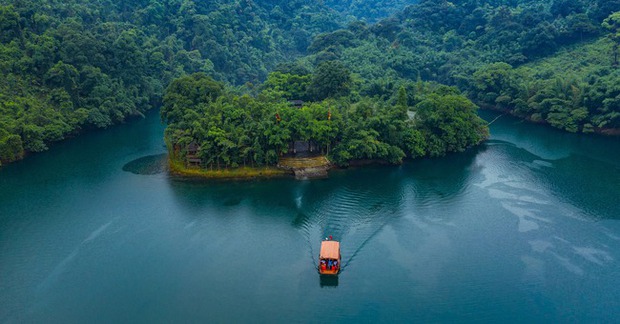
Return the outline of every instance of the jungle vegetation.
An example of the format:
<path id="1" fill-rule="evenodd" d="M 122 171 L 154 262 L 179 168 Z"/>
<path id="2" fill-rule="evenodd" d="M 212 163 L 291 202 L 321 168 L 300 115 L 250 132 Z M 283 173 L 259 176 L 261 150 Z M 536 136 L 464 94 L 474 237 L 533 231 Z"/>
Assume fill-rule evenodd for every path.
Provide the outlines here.
<path id="1" fill-rule="evenodd" d="M 414 84 L 423 84 L 425 88 L 452 89 L 481 106 L 501 109 L 518 116 L 573 132 L 600 132 L 620 128 L 620 94 L 617 69 L 620 40 L 620 0 L 427 0 L 307 1 L 295 0 L 138 0 L 119 2 L 99 0 L 38 1 L 26 0 L 0 0 L 0 161 L 7 162 L 21 158 L 25 153 L 45 150 L 53 142 L 92 128 L 105 128 L 162 105 L 165 88 L 171 89 L 174 80 L 202 73 L 221 85 L 223 94 L 216 101 L 233 102 L 231 98 L 244 98 L 260 106 L 293 99 L 301 99 L 323 107 L 333 106 L 334 122 L 361 107 L 371 106 L 375 112 L 394 105 L 394 97 L 402 87 L 406 88 L 409 109 L 416 110 L 423 97 L 432 98 L 431 90 L 414 92 Z M 348 72 L 347 87 L 338 89 L 316 82 L 319 74 L 345 75 L 337 72 L 318 69 L 324 63 Z M 332 138 L 330 154 L 337 157 L 336 145 L 354 137 L 341 134 Z M 282 95 L 275 85 L 284 80 L 295 94 Z M 407 147 L 389 141 L 408 155 Z"/>
<path id="2" fill-rule="evenodd" d="M 600 132 L 617 133 L 620 128 L 620 100 L 618 67 L 620 39 L 620 0 L 547 0 L 506 0 L 486 1 L 472 0 L 438 1 L 424 0 L 372 25 L 357 21 L 351 22 L 346 28 L 316 36 L 309 47 L 310 55 L 303 60 L 315 64 L 324 60 L 339 60 L 351 70 L 360 84 L 360 95 L 386 97 L 394 92 L 400 79 L 409 80 L 419 78 L 456 86 L 469 98 L 484 108 L 499 109 L 523 118 L 573 132 Z"/>
<path id="3" fill-rule="evenodd" d="M 194 74 L 174 80 L 165 93 L 161 116 L 169 124 L 164 134 L 171 158 L 189 163 L 189 157 L 200 159 L 203 167 L 213 170 L 243 166 L 275 165 L 282 154 L 287 153 L 292 141 L 312 141 L 336 164 L 346 166 L 351 160 L 379 160 L 397 164 L 407 157 L 442 156 L 450 152 L 459 152 L 479 143 L 488 137 L 488 124 L 476 115 L 477 107 L 455 88 L 431 82 L 404 82 L 389 99 L 363 97 L 351 100 L 352 83 L 349 71 L 336 61 L 321 62 L 313 74 L 300 75 L 278 72 L 271 73 L 257 95 L 238 94 L 203 73 Z M 300 107 L 292 105 L 288 100 L 302 97 L 310 100 Z M 188 156 L 188 151 L 191 146 L 198 148 Z"/>
<path id="4" fill-rule="evenodd" d="M 134 116 L 141 116 L 147 109 L 160 106 L 163 91 L 174 78 L 197 72 L 205 72 L 221 81 L 233 84 L 256 83 L 262 81 L 278 62 L 286 61 L 303 54 L 315 34 L 340 28 L 341 15 L 322 4 L 299 1 L 261 1 L 239 0 L 228 1 L 156 0 L 111 1 L 97 0 L 37 1 L 27 0 L 0 0 L 0 161 L 8 162 L 21 158 L 25 152 L 45 151 L 49 144 L 90 128 L 105 128 Z"/>

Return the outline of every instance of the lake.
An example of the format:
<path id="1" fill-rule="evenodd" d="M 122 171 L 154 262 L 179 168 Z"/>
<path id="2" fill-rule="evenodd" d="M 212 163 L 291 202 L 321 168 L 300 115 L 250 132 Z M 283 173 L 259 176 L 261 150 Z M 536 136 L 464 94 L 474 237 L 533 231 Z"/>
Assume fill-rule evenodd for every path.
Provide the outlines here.
<path id="1" fill-rule="evenodd" d="M 377 166 L 332 171 L 328 180 L 297 181 L 292 178 L 243 181 L 190 181 L 169 176 L 164 169 L 163 127 L 154 111 L 145 119 L 85 135 L 54 145 L 50 151 L 30 156 L 26 160 L 0 168 L 0 321 L 9 323 L 196 322 L 617 322 L 620 308 L 620 139 L 569 134 L 502 116 L 491 125 L 491 138 L 483 146 L 439 159 L 418 160 L 399 166 Z M 329 235 L 342 242 L 342 272 L 336 281 L 319 278 L 316 268 L 320 240 Z M 498 114 L 482 111 L 483 118 L 493 120 Z"/>

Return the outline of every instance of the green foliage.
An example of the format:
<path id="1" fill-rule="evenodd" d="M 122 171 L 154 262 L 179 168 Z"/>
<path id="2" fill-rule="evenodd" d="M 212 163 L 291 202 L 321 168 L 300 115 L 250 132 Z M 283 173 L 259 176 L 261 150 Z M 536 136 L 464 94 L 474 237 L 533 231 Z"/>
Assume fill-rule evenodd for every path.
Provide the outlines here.
<path id="1" fill-rule="evenodd" d="M 486 1 L 463 0 L 443 1 L 426 0 L 318 1 L 212 1 L 178 0 L 112 2 L 96 0 L 82 1 L 0 1 L 0 160 L 6 162 L 23 156 L 25 151 L 44 151 L 50 143 L 76 134 L 83 129 L 108 127 L 163 104 L 161 118 L 171 124 L 165 135 L 170 146 L 183 149 L 193 140 L 200 140 L 200 155 L 209 167 L 231 167 L 247 163 L 274 164 L 291 139 L 314 140 L 340 164 L 353 159 L 380 159 L 397 162 L 406 156 L 440 155 L 478 143 L 486 134 L 472 114 L 472 109 L 456 88 L 441 86 L 434 82 L 455 86 L 480 105 L 500 108 L 522 117 L 546 123 L 565 130 L 587 132 L 620 127 L 620 90 L 618 86 L 620 0 Z M 606 33 L 609 37 L 581 50 L 568 50 L 565 58 L 536 61 L 581 43 L 599 38 Z M 302 109 L 291 108 L 286 101 L 299 99 L 307 102 Z M 276 112 L 282 117 L 274 127 Z M 334 119 L 324 120 L 328 110 Z M 235 91 L 223 84 L 238 85 Z"/>
<path id="2" fill-rule="evenodd" d="M 324 2 L 328 7 L 333 8 L 337 11 L 347 13 L 347 17 L 350 19 L 357 19 L 369 22 L 374 22 L 378 20 L 392 15 L 396 13 L 406 6 L 416 3 L 416 0 L 387 0 L 369 1 L 347 0 L 325 0 Z"/>
<path id="3" fill-rule="evenodd" d="M 595 42 L 571 48 L 562 53 L 541 61 L 514 69 L 503 63 L 492 64 L 483 67 L 474 73 L 474 83 L 469 91 L 471 96 L 482 103 L 504 109 L 516 115 L 538 122 L 544 122 L 554 127 L 568 131 L 590 133 L 597 130 L 620 127 L 620 71 L 613 67 L 615 58 L 608 55 L 614 52 L 615 43 L 603 38 Z"/>
<path id="4" fill-rule="evenodd" d="M 488 136 L 488 129 L 486 123 L 475 114 L 477 107 L 469 100 L 463 96 L 459 95 L 447 95 L 441 96 L 436 94 L 432 94 L 416 105 L 415 109 L 417 113 L 416 118 L 423 131 L 426 131 L 428 147 L 427 151 L 430 156 L 440 156 L 444 155 L 448 152 L 461 152 L 473 144 L 477 144 Z"/>
<path id="5" fill-rule="evenodd" d="M 475 1 L 469 0 L 443 1 L 423 0 L 406 8 L 400 13 L 370 26 L 363 23 L 352 23 L 345 29 L 318 36 L 314 40 L 311 47 L 313 54 L 302 61 L 307 62 L 338 61 L 348 68 L 352 76 L 351 98 L 358 100 L 363 96 L 402 101 L 402 97 L 389 99 L 403 82 L 417 79 L 430 80 L 456 86 L 478 104 L 507 111 L 518 116 L 572 132 L 583 131 L 587 132 L 619 127 L 616 68 L 619 64 L 620 49 L 620 1 L 574 1 L 562 0 Z M 588 44 L 606 34 L 609 41 L 599 41 L 583 49 L 570 49 L 579 44 Z M 559 52 L 564 58 L 557 61 L 536 61 Z M 408 104 L 413 105 L 421 101 L 418 94 L 408 97 Z M 443 140 L 429 140 L 428 143 L 443 143 Z"/>
<path id="6" fill-rule="evenodd" d="M 614 65 L 617 66 L 618 64 L 618 49 L 620 45 L 620 11 L 619 11 L 612 14 L 607 18 L 603 21 L 602 26 L 609 31 L 608 38 L 614 42 L 613 50 L 614 60 Z"/>
<path id="7" fill-rule="evenodd" d="M 187 110 L 201 103 L 209 103 L 218 99 L 221 95 L 223 91 L 223 85 L 210 77 L 203 73 L 197 73 L 176 79 L 170 84 L 163 99 L 163 105 L 160 112 L 163 121 L 174 123 L 182 119 Z"/>
<path id="8" fill-rule="evenodd" d="M 354 39 L 354 35 L 351 31 L 345 30 L 340 30 L 330 33 L 326 33 L 317 35 L 313 40 L 311 44 L 308 48 L 309 53 L 316 53 L 330 48 L 331 47 L 345 46 L 345 47 L 353 45 L 352 40 Z"/>
<path id="9" fill-rule="evenodd" d="M 8 43 L 19 36 L 20 32 L 19 23 L 19 14 L 15 10 L 14 6 L 10 5 L 6 6 L 0 5 L 0 42 L 4 43 Z"/>
<path id="10" fill-rule="evenodd" d="M 311 76 L 308 74 L 303 75 L 284 73 L 276 71 L 268 75 L 267 79 L 263 84 L 263 95 L 278 98 L 284 98 L 288 100 L 309 100 L 309 88 L 311 80 Z"/>
<path id="11" fill-rule="evenodd" d="M 311 88 L 312 98 L 316 100 L 322 100 L 327 98 L 331 98 L 348 95 L 351 85 L 352 78 L 349 71 L 340 61 L 327 61 L 319 64 L 315 72 L 310 86 Z"/>
<path id="12" fill-rule="evenodd" d="M 317 74 L 325 72 L 318 68 L 314 75 L 303 76 L 274 72 L 269 75 L 258 96 L 238 95 L 202 74 L 194 74 L 173 81 L 166 91 L 162 116 L 169 124 L 165 132 L 166 142 L 173 158 L 189 163 L 194 154 L 200 158 L 204 167 L 211 169 L 233 168 L 246 165 L 257 166 L 277 164 L 280 156 L 287 153 L 293 141 L 312 141 L 337 164 L 346 165 L 352 160 L 379 160 L 400 164 L 405 157 L 438 156 L 454 151 L 460 151 L 485 139 L 489 135 L 486 125 L 476 114 L 476 107 L 453 88 L 425 83 L 403 84 L 389 98 L 397 98 L 391 103 L 387 100 L 364 97 L 354 102 L 345 97 L 307 102 L 301 107 L 292 106 L 287 102 L 293 90 L 297 91 L 299 83 L 286 84 L 285 80 L 317 80 Z M 408 88 L 415 88 L 421 101 L 415 108 L 423 112 L 418 114 L 408 114 Z M 208 90 L 194 91 L 207 83 L 207 89 L 217 89 L 217 96 L 204 95 Z M 197 153 L 188 152 L 193 142 L 199 147 Z M 428 140 L 436 141 L 436 146 L 429 145 Z"/>
<path id="13" fill-rule="evenodd" d="M 214 1 L 202 2 L 191 0 L 134 1 L 113 3 L 99 0 L 79 1 L 12 1 L 0 0 L 0 106 L 5 114 L 1 117 L 3 132 L 21 137 L 23 150 L 38 151 L 46 149 L 49 143 L 76 134 L 82 129 L 107 127 L 122 122 L 129 116 L 141 116 L 146 110 L 161 104 L 163 91 L 173 79 L 190 73 L 205 72 L 219 80 L 239 84 L 262 81 L 270 70 L 278 63 L 303 54 L 314 35 L 337 30 L 342 16 L 322 4 L 299 1 L 287 1 L 274 5 L 273 1 Z M 290 91 L 304 94 L 308 80 L 299 80 L 298 88 Z M 8 154 L 0 160 L 13 160 L 13 154 Z"/>
<path id="14" fill-rule="evenodd" d="M 564 46 L 598 37 L 602 31 L 599 12 L 607 12 L 613 9 L 620 10 L 620 2 L 547 1 L 528 0 L 512 1 L 489 1 L 483 2 L 467 0 L 451 1 L 437 1 L 425 0 L 408 7 L 398 14 L 370 26 L 359 23 L 351 23 L 347 29 L 316 37 L 311 48 L 315 53 L 309 60 L 320 62 L 326 60 L 341 60 L 353 74 L 358 74 L 367 89 L 375 86 L 371 84 L 379 79 L 415 79 L 419 76 L 423 79 L 459 86 L 462 90 L 469 90 L 473 73 L 484 65 L 499 62 L 504 62 L 515 67 L 553 53 Z"/>
<path id="15" fill-rule="evenodd" d="M 513 84 L 511 77 L 512 67 L 506 63 L 502 62 L 487 65 L 476 71 L 473 75 L 473 84 L 478 94 L 477 100 L 484 103 L 492 105 L 501 102 L 501 98 L 509 94 Z"/>
<path id="16" fill-rule="evenodd" d="M 0 138 L 0 160 L 10 162 L 17 160 L 21 158 L 23 153 L 23 144 L 20 136 L 16 135 L 8 135 L 4 131 L 5 135 Z"/>

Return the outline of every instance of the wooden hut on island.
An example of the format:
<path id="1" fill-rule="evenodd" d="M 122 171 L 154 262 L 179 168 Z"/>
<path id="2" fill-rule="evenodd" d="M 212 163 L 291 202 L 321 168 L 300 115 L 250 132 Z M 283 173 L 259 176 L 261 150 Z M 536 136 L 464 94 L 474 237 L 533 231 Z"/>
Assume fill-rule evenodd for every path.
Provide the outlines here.
<path id="1" fill-rule="evenodd" d="M 202 159 L 197 156 L 198 152 L 200 148 L 200 146 L 195 142 L 191 142 L 187 147 L 187 151 L 186 158 L 188 165 L 193 166 L 200 166 L 202 163 Z"/>

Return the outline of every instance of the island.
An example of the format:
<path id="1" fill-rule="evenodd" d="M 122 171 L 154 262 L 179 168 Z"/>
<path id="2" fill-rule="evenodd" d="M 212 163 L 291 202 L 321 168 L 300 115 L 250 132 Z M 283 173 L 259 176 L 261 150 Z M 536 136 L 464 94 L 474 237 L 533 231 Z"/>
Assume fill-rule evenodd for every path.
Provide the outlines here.
<path id="1" fill-rule="evenodd" d="M 443 156 L 451 152 L 461 152 L 484 141 L 489 135 L 487 123 L 476 115 L 477 106 L 460 93 L 458 89 L 433 82 L 402 81 L 390 97 L 373 97 L 360 95 L 347 68 L 338 61 L 325 61 L 312 72 L 297 67 L 271 72 L 264 83 L 255 87 L 255 93 L 240 93 L 239 89 L 225 86 L 204 73 L 196 73 L 173 80 L 165 92 L 160 116 L 167 124 L 164 137 L 169 153 L 170 168 L 173 173 L 185 176 L 212 178 L 242 178 L 269 177 L 295 174 L 297 178 L 324 177 L 328 168 L 370 163 L 400 164 L 406 159 Z"/>

